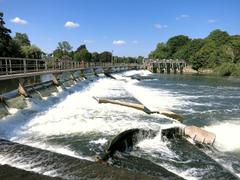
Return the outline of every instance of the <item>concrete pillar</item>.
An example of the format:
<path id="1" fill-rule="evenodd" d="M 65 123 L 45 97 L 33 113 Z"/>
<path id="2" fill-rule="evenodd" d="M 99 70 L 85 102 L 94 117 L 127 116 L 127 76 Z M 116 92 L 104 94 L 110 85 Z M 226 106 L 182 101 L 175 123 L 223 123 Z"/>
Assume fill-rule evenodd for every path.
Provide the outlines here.
<path id="1" fill-rule="evenodd" d="M 74 80 L 72 81 L 77 82 L 77 80 L 75 76 L 74 77 L 74 73 L 71 72 L 70 75 L 70 80 Z"/>
<path id="2" fill-rule="evenodd" d="M 170 74 L 171 64 L 172 63 L 167 62 L 166 64 L 167 68 L 166 66 L 167 72 L 167 74 Z"/>
<path id="3" fill-rule="evenodd" d="M 24 85 L 25 81 L 24 79 L 20 79 L 19 81 L 18 92 L 19 94 L 25 97 L 31 97 L 27 91 Z"/>
<path id="4" fill-rule="evenodd" d="M 97 69 L 98 68 L 94 68 L 92 69 L 94 76 L 99 77 L 96 71 Z"/>
<path id="5" fill-rule="evenodd" d="M 60 86 L 59 78 L 60 80 L 59 75 L 60 77 L 59 73 L 56 73 L 52 74 L 52 80 L 54 85 L 56 86 Z"/>

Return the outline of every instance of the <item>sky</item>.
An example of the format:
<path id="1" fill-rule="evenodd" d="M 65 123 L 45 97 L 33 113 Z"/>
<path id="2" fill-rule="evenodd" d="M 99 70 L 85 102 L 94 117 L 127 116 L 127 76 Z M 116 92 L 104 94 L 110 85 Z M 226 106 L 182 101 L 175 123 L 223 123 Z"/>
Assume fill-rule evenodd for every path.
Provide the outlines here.
<path id="1" fill-rule="evenodd" d="M 220 29 L 226 31 L 231 35 L 240 34 L 240 0 L 0 0 L 0 12 L 4 12 L 4 19 L 6 26 L 12 30 L 12 37 L 16 32 L 27 33 L 31 42 L 39 47 L 45 52 L 50 53 L 57 47 L 57 43 L 63 41 L 68 41 L 74 50 L 82 44 L 85 44 L 90 52 L 112 51 L 114 55 L 123 56 L 143 56 L 147 57 L 150 52 L 155 49 L 158 42 L 165 42 L 171 37 L 177 35 L 186 35 L 192 38 L 205 38 L 213 29 Z"/>

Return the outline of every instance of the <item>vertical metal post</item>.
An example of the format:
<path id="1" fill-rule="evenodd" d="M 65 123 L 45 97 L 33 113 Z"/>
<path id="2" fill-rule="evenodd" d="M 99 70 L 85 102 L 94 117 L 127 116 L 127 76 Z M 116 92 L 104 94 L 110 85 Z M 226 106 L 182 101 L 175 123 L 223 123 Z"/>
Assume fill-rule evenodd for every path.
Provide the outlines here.
<path id="1" fill-rule="evenodd" d="M 26 59 L 23 60 L 24 69 L 24 73 L 26 73 L 27 69 L 26 64 Z"/>
<path id="2" fill-rule="evenodd" d="M 5 59 L 5 62 L 6 74 L 8 74 L 8 66 L 7 59 Z"/>
<path id="3" fill-rule="evenodd" d="M 10 73 L 12 73 L 12 68 L 11 59 L 9 59 L 9 61 Z"/>
<path id="4" fill-rule="evenodd" d="M 36 60 L 36 71 L 38 71 L 38 60 Z"/>
<path id="5" fill-rule="evenodd" d="M 47 67 L 47 61 L 45 59 L 45 65 L 44 63 L 45 67 L 46 72 L 48 68 Z"/>

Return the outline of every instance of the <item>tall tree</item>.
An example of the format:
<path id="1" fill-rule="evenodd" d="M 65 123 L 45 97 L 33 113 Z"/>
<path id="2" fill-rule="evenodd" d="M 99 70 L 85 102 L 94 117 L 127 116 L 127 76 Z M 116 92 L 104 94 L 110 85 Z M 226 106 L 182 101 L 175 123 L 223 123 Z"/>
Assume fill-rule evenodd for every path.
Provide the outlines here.
<path id="1" fill-rule="evenodd" d="M 215 29 L 217 30 L 212 31 L 207 38 L 207 39 L 211 40 L 215 42 L 217 46 L 220 46 L 225 44 L 229 42 L 230 38 L 229 34 L 227 32 L 219 30 L 220 29 Z"/>
<path id="2" fill-rule="evenodd" d="M 23 46 L 21 47 L 21 51 L 24 56 L 24 57 L 29 58 L 36 59 L 40 59 L 42 55 L 42 53 L 41 49 L 34 45 L 30 45 L 32 46 Z"/>
<path id="3" fill-rule="evenodd" d="M 112 53 L 107 51 L 105 51 L 101 53 L 100 56 L 100 62 L 111 62 L 112 60 Z"/>
<path id="4" fill-rule="evenodd" d="M 167 47 L 169 51 L 169 52 L 172 56 L 176 51 L 177 53 L 177 50 L 183 46 L 187 45 L 187 44 L 190 40 L 188 36 L 180 35 L 176 36 L 175 36 L 171 38 L 167 41 Z"/>
<path id="5" fill-rule="evenodd" d="M 166 45 L 167 44 L 162 43 L 158 43 L 156 49 L 150 53 L 149 58 L 158 59 L 164 59 L 168 58 L 169 54 L 169 51 Z"/>
<path id="6" fill-rule="evenodd" d="M 11 31 L 11 30 L 5 27 L 5 23 L 3 19 L 3 14 L 4 13 L 0 12 L 0 57 L 9 56 L 12 54 L 10 53 L 8 48 L 9 46 L 9 44 L 12 39 L 10 35 Z"/>
<path id="7" fill-rule="evenodd" d="M 93 52 L 92 55 L 92 62 L 96 63 L 99 62 L 100 62 L 100 56 L 97 52 Z"/>
<path id="8" fill-rule="evenodd" d="M 14 40 L 21 46 L 30 46 L 31 44 L 29 39 L 26 33 L 22 33 L 16 32 L 16 36 L 15 34 Z"/>
<path id="9" fill-rule="evenodd" d="M 86 45 L 84 44 L 82 45 L 80 45 L 77 49 L 76 51 L 81 51 L 83 49 L 87 49 Z"/>
<path id="10" fill-rule="evenodd" d="M 66 41 L 62 41 L 64 42 L 59 42 L 58 45 L 57 50 L 56 48 L 53 52 L 53 56 L 56 58 L 64 58 L 62 57 L 69 58 L 67 57 L 71 58 L 72 57 L 72 53 L 71 52 L 72 48 L 70 44 Z"/>

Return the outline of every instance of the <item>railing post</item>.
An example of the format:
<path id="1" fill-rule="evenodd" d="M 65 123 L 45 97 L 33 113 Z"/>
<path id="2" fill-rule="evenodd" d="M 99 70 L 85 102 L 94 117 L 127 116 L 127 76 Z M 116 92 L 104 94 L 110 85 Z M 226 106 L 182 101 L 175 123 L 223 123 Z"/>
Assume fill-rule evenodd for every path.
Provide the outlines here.
<path id="1" fill-rule="evenodd" d="M 38 71 L 38 60 L 36 60 L 36 71 Z"/>
<path id="2" fill-rule="evenodd" d="M 46 72 L 48 68 L 47 65 L 47 61 L 45 59 L 45 65 L 44 63 L 45 67 Z"/>
<path id="3" fill-rule="evenodd" d="M 26 64 L 26 59 L 24 59 L 23 62 L 24 69 L 24 73 L 26 73 L 27 69 Z"/>
<path id="4" fill-rule="evenodd" d="M 5 59 L 5 62 L 6 74 L 8 74 L 8 66 L 7 59 Z"/>
<path id="5" fill-rule="evenodd" d="M 9 62 L 10 74 L 12 73 L 12 66 L 11 59 L 9 59 Z"/>

